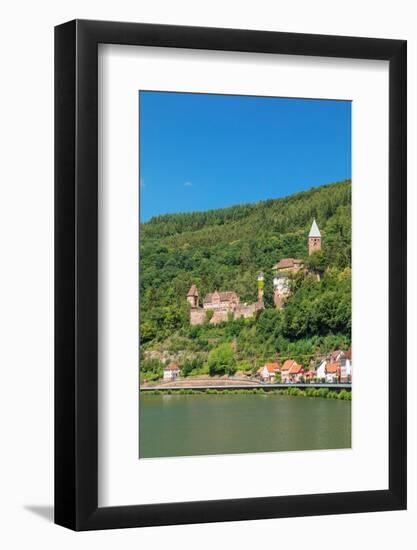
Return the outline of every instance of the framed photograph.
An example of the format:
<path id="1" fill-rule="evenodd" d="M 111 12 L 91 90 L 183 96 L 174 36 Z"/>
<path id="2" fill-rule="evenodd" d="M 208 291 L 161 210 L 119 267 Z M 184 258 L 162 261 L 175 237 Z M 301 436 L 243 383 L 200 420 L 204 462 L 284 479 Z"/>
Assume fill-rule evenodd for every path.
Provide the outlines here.
<path id="1" fill-rule="evenodd" d="M 57 26 L 55 36 L 55 523 L 76 530 L 86 530 L 406 509 L 406 41 L 396 40 L 78 20 Z"/>

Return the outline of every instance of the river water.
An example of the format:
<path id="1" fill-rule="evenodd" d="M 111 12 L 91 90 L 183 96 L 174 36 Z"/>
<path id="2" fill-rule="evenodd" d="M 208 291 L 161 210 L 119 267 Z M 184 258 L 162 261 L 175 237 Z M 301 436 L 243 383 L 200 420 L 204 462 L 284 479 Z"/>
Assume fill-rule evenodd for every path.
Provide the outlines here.
<path id="1" fill-rule="evenodd" d="M 147 395 L 143 393 L 140 396 L 140 423 L 139 458 L 224 454 L 231 453 L 286 451 L 347 448 L 351 447 L 351 402 L 341 400 L 274 395 Z"/>

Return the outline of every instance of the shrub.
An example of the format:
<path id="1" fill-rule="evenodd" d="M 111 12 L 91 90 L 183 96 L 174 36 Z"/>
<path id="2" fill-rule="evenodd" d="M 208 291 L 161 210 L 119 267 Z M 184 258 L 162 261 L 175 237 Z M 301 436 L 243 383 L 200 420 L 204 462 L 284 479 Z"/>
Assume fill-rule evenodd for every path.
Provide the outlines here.
<path id="1" fill-rule="evenodd" d="M 236 363 L 233 350 L 230 344 L 224 343 L 210 351 L 207 362 L 209 369 L 209 374 L 212 376 L 218 374 L 218 375 L 227 374 L 233 374 L 236 370 Z"/>
<path id="2" fill-rule="evenodd" d="M 140 367 L 139 365 L 140 373 L 142 379 L 152 380 L 156 380 L 161 377 L 162 378 L 164 365 L 159 359 L 144 359 L 140 361 Z"/>
<path id="3" fill-rule="evenodd" d="M 214 310 L 210 309 L 209 308 L 206 312 L 206 315 L 205 322 L 208 324 L 212 318 L 214 314 Z"/>
<path id="4" fill-rule="evenodd" d="M 351 400 L 351 392 L 346 390 L 342 390 L 338 395 L 338 399 L 345 400 Z"/>

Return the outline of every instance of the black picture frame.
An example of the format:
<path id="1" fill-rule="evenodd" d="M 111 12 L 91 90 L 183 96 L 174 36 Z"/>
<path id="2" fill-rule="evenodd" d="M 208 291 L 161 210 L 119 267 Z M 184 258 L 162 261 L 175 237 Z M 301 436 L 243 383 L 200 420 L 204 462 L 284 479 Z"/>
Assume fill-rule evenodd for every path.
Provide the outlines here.
<path id="1" fill-rule="evenodd" d="M 55 27 L 55 523 L 76 530 L 86 530 L 257 519 L 406 509 L 406 94 L 406 41 L 213 28 L 205 28 L 97 21 L 75 20 Z M 112 507 L 98 507 L 98 197 L 98 44 L 117 44 L 346 58 L 384 60 L 389 61 L 389 400 L 389 488 L 385 490 L 237 499 Z"/>

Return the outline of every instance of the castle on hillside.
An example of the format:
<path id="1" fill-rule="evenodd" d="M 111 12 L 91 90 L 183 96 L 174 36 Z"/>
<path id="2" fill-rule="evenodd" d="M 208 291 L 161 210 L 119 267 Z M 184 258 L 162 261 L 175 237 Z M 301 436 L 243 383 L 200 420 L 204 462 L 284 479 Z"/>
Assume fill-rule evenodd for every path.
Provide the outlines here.
<path id="1" fill-rule="evenodd" d="M 235 291 L 215 292 L 206 295 L 201 306 L 200 305 L 198 289 L 194 283 L 187 294 L 187 300 L 190 305 L 190 325 L 204 324 L 207 320 L 210 324 L 216 324 L 233 319 L 246 318 L 252 317 L 264 309 L 264 274 L 260 272 L 257 279 L 258 291 L 258 301 L 250 304 L 240 303 L 240 298 Z M 301 271 L 307 272 L 302 260 L 293 258 L 283 258 L 273 266 L 274 276 L 273 280 L 274 302 L 277 309 L 281 309 L 290 293 L 290 276 Z M 317 251 L 321 250 L 321 233 L 314 219 L 308 237 L 308 250 L 310 255 Z"/>
<path id="2" fill-rule="evenodd" d="M 187 295 L 187 300 L 190 305 L 190 325 L 197 325 L 202 324 L 207 321 L 211 324 L 217 324 L 232 319 L 247 318 L 252 317 L 259 311 L 264 310 L 263 293 L 263 285 L 264 277 L 262 271 L 258 275 L 258 301 L 250 304 L 244 303 L 240 303 L 240 298 L 235 291 L 215 292 L 207 294 L 204 299 L 201 307 L 199 303 L 199 296 L 197 287 L 193 283 Z"/>

